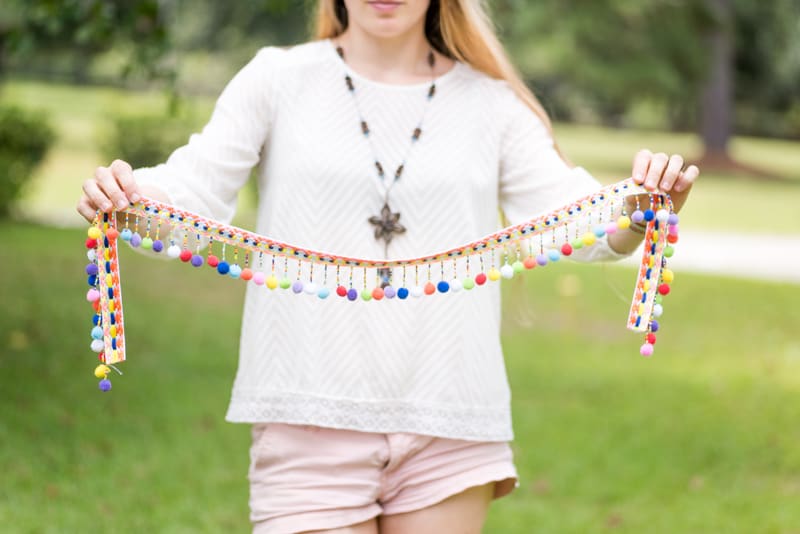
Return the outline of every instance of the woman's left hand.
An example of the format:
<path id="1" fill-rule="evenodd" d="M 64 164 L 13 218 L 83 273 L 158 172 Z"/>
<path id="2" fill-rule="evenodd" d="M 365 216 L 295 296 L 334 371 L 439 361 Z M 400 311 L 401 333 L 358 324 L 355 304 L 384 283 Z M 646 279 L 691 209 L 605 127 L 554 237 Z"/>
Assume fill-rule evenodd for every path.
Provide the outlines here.
<path id="1" fill-rule="evenodd" d="M 684 160 L 682 156 L 678 155 L 669 156 L 664 153 L 653 153 L 646 149 L 638 151 L 633 161 L 632 174 L 635 183 L 642 185 L 648 190 L 669 193 L 676 213 L 681 209 L 687 198 L 693 184 L 699 175 L 699 170 L 697 166 L 691 165 L 684 169 Z"/>

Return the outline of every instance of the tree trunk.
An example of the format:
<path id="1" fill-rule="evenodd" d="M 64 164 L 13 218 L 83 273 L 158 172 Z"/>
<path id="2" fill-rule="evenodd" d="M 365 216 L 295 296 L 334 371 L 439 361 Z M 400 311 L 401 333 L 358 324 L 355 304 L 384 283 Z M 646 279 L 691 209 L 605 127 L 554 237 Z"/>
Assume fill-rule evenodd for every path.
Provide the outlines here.
<path id="1" fill-rule="evenodd" d="M 709 31 L 707 38 L 710 54 L 710 62 L 709 75 L 701 96 L 701 133 L 705 149 L 703 161 L 720 164 L 731 163 L 728 153 L 728 144 L 732 135 L 733 93 L 733 68 L 734 56 L 733 33 L 733 12 L 731 0 L 707 0 L 709 9 L 715 14 L 716 23 Z"/>

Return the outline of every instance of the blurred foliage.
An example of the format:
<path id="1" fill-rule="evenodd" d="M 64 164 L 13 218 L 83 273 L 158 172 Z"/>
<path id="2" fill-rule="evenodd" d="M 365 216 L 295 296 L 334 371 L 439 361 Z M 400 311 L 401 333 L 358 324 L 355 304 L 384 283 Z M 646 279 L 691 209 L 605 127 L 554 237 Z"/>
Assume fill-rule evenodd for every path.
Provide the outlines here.
<path id="1" fill-rule="evenodd" d="M 21 196 L 24 187 L 32 176 L 34 168 L 40 163 L 55 140 L 55 133 L 43 114 L 26 111 L 14 106 L 0 106 L 0 218 L 6 218 L 14 202 Z"/>
<path id="2" fill-rule="evenodd" d="M 710 70 L 707 37 L 721 18 L 705 0 L 500 0 L 494 4 L 494 14 L 508 48 L 525 77 L 542 97 L 546 106 L 560 119 L 592 121 L 621 126 L 646 105 L 656 115 L 655 125 L 689 130 L 697 123 L 699 95 Z M 737 131 L 744 134 L 800 136 L 800 125 L 793 114 L 800 104 L 800 3 L 795 0 L 773 0 L 769 2 L 734 0 L 732 33 L 735 50 L 734 80 Z M 765 121 L 761 111 L 770 117 Z"/>
<path id="3" fill-rule="evenodd" d="M 726 18 L 713 10 L 713 0 L 496 0 L 489 3 L 503 39 L 524 76 L 557 119 L 625 126 L 666 127 L 687 130 L 697 126 L 701 92 L 710 71 L 708 37 Z M 55 70 L 74 81 L 119 80 L 119 72 L 142 82 L 157 78 L 184 91 L 216 93 L 260 46 L 293 44 L 309 39 L 314 0 L 261 0 L 229 2 L 203 0 L 7 0 L 0 5 L 0 64 L 14 72 L 32 76 Z M 734 15 L 730 30 L 735 47 L 735 99 L 736 125 L 738 133 L 800 137 L 800 4 L 797 0 L 772 0 L 768 2 L 729 0 Z"/>
<path id="4" fill-rule="evenodd" d="M 151 166 L 159 162 L 164 162 L 174 149 L 185 144 L 194 129 L 190 123 L 183 117 L 165 117 L 161 115 L 130 115 L 110 118 L 110 131 L 105 135 L 100 143 L 101 150 L 105 161 L 109 162 L 115 159 L 121 159 L 131 164 L 134 168 Z"/>

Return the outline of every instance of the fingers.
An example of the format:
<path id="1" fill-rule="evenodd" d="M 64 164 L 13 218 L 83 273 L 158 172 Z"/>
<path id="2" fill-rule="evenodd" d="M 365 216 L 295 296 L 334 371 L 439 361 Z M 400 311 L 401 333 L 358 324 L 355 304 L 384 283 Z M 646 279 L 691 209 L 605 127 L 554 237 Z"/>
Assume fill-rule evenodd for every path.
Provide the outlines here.
<path id="1" fill-rule="evenodd" d="M 664 153 L 657 153 L 652 156 L 648 170 L 645 178 L 644 185 L 645 188 L 652 191 L 658 188 L 662 176 L 666 170 L 670 158 Z"/>
<path id="2" fill-rule="evenodd" d="M 115 208 L 120 209 L 128 206 L 130 202 L 137 202 L 141 197 L 141 192 L 133 177 L 133 170 L 129 164 L 120 160 L 116 160 L 108 167 L 98 167 L 93 178 L 86 180 L 83 185 L 83 194 L 76 207 L 77 211 L 88 220 L 92 221 L 97 210 L 107 212 Z"/>
<path id="3" fill-rule="evenodd" d="M 699 168 L 694 165 L 690 165 L 685 171 L 681 172 L 674 186 L 674 191 L 681 192 L 688 191 L 699 175 Z"/>
<path id="4" fill-rule="evenodd" d="M 111 164 L 110 169 L 130 202 L 137 202 L 140 198 L 140 193 L 133 176 L 133 171 L 131 167 L 127 162 L 120 160 L 116 160 Z"/>
<path id="5" fill-rule="evenodd" d="M 76 208 L 79 213 L 91 224 L 94 220 L 96 211 L 90 204 L 88 197 L 84 193 L 81 197 Z"/>
<path id="6" fill-rule="evenodd" d="M 106 197 L 111 200 L 118 209 L 124 208 L 128 203 L 127 197 L 120 188 L 120 186 L 111 168 L 99 167 L 95 173 L 95 178 L 100 188 L 104 192 Z"/>
<path id="7" fill-rule="evenodd" d="M 641 185 L 643 183 L 650 164 L 650 161 L 653 155 L 652 152 L 646 149 L 643 149 L 638 152 L 634 158 L 632 171 L 632 175 L 634 182 Z"/>

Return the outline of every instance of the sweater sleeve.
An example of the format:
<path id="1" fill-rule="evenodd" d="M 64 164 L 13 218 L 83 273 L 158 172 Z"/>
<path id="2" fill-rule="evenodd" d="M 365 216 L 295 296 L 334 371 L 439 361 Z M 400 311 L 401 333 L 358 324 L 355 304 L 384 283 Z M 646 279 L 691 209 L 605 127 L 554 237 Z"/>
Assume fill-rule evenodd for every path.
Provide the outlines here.
<path id="1" fill-rule="evenodd" d="M 258 162 L 270 128 L 275 56 L 282 51 L 275 48 L 264 48 L 230 80 L 218 99 L 210 120 L 200 133 L 192 135 L 187 144 L 175 150 L 166 161 L 153 167 L 135 169 L 134 176 L 139 184 L 151 184 L 163 190 L 172 204 L 227 223 L 231 221 L 235 212 L 238 193 L 247 180 L 251 170 Z"/>
<path id="2" fill-rule="evenodd" d="M 555 148 L 552 136 L 542 121 L 507 87 L 507 97 L 501 100 L 504 108 L 499 115 L 506 117 L 505 126 L 501 139 L 499 179 L 499 204 L 510 224 L 518 224 L 539 214 L 557 208 L 599 189 L 603 186 L 582 167 L 571 168 L 561 157 Z M 579 261 L 614 261 L 628 256 L 612 250 L 605 236 L 598 239 L 595 245 L 578 250 L 570 257 Z"/>

